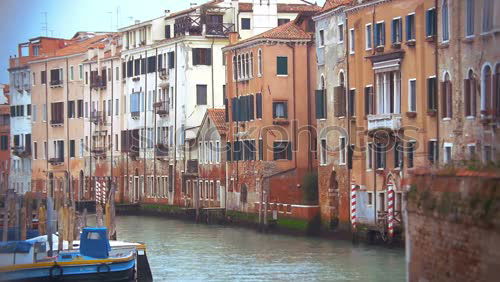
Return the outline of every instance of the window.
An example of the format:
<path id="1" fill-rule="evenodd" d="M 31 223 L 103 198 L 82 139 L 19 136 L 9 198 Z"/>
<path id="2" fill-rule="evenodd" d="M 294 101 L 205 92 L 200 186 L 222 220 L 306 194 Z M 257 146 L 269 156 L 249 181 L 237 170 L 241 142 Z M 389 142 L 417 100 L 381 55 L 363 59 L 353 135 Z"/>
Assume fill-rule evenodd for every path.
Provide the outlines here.
<path id="1" fill-rule="evenodd" d="M 493 14 L 495 10 L 494 5 L 495 0 L 484 0 L 483 5 L 483 32 L 488 32 L 492 30 L 493 26 Z"/>
<path id="2" fill-rule="evenodd" d="M 46 71 L 41 71 L 41 84 L 46 84 L 47 78 Z"/>
<path id="3" fill-rule="evenodd" d="M 500 63 L 497 63 L 495 70 L 495 73 L 493 79 L 493 95 L 492 93 L 494 102 L 492 103 L 493 105 L 494 110 L 495 109 L 492 114 L 493 114 L 497 117 L 495 118 L 500 118 Z"/>
<path id="4" fill-rule="evenodd" d="M 117 99 L 119 98 L 115 99 L 115 107 L 114 111 L 116 117 L 117 116 L 119 115 L 119 99 Z"/>
<path id="5" fill-rule="evenodd" d="M 34 159 L 38 159 L 38 151 L 37 142 L 33 142 L 34 152 Z"/>
<path id="6" fill-rule="evenodd" d="M 469 160 L 475 160 L 477 159 L 476 152 L 476 145 L 474 144 L 469 144 L 467 145 L 468 151 L 468 156 Z"/>
<path id="7" fill-rule="evenodd" d="M 444 153 L 443 160 L 445 164 L 451 164 L 452 160 L 452 143 L 444 143 Z"/>
<path id="8" fill-rule="evenodd" d="M 0 150 L 4 151 L 9 150 L 9 136 L 7 135 L 3 135 L 1 136 L 0 137 Z"/>
<path id="9" fill-rule="evenodd" d="M 75 101 L 68 101 L 67 104 L 67 112 L 68 118 L 75 118 Z"/>
<path id="10" fill-rule="evenodd" d="M 354 54 L 355 50 L 355 34 L 354 29 L 350 29 L 349 33 L 350 37 L 349 40 L 349 44 L 350 54 Z"/>
<path id="11" fill-rule="evenodd" d="M 250 30 L 251 28 L 251 22 L 250 18 L 241 18 L 241 29 L 244 30 Z"/>
<path id="12" fill-rule="evenodd" d="M 273 102 L 273 118 L 287 118 L 287 102 L 285 101 L 277 101 Z"/>
<path id="13" fill-rule="evenodd" d="M 70 147 L 69 149 L 70 153 L 68 154 L 70 154 L 70 158 L 74 158 L 75 156 L 75 140 L 70 140 L 70 145 L 69 143 Z"/>
<path id="14" fill-rule="evenodd" d="M 438 160 L 438 144 L 436 140 L 431 140 L 429 141 L 428 142 L 428 159 L 431 164 L 433 164 L 437 162 Z"/>
<path id="15" fill-rule="evenodd" d="M 216 163 L 220 163 L 220 153 L 221 155 L 220 141 L 217 140 L 215 143 L 215 161 Z"/>
<path id="16" fill-rule="evenodd" d="M 167 39 L 171 38 L 171 29 L 170 25 L 165 25 L 165 38 Z"/>
<path id="17" fill-rule="evenodd" d="M 81 65 L 78 65 L 79 71 L 79 80 L 82 80 L 83 78 L 83 65 L 79 64 Z"/>
<path id="18" fill-rule="evenodd" d="M 339 137 L 339 164 L 345 164 L 346 162 L 346 148 L 347 150 L 346 141 L 346 137 L 342 136 L 343 137 Z"/>
<path id="19" fill-rule="evenodd" d="M 373 90 L 373 86 L 371 85 L 365 87 L 365 115 L 371 115 L 375 113 L 375 102 Z"/>
<path id="20" fill-rule="evenodd" d="M 36 74 L 34 71 L 32 74 L 32 85 L 35 85 L 36 83 Z"/>
<path id="21" fill-rule="evenodd" d="M 194 48 L 192 49 L 193 65 L 211 65 L 211 49 L 209 48 Z"/>
<path id="22" fill-rule="evenodd" d="M 286 18 L 278 18 L 278 23 L 277 21 L 278 26 L 280 26 L 289 22 L 290 22 L 290 19 Z"/>
<path id="23" fill-rule="evenodd" d="M 316 90 L 316 118 L 319 119 L 325 119 L 327 114 L 326 99 L 326 93 L 325 89 L 318 89 L 320 90 Z"/>
<path id="24" fill-rule="evenodd" d="M 135 92 L 137 93 L 132 93 L 130 96 L 130 112 L 132 113 L 136 113 L 140 112 L 140 101 L 141 93 L 139 93 Z"/>
<path id="25" fill-rule="evenodd" d="M 426 37 L 431 37 L 435 36 L 437 32 L 436 17 L 436 13 L 435 8 L 430 8 L 432 9 L 427 10 L 425 20 L 426 18 Z"/>
<path id="26" fill-rule="evenodd" d="M 33 105 L 32 108 L 32 118 L 33 122 L 36 122 L 37 120 L 37 105 Z"/>
<path id="27" fill-rule="evenodd" d="M 487 65 L 483 68 L 481 85 L 481 92 L 482 90 L 481 97 L 481 114 L 488 116 L 492 114 L 493 96 L 493 92 L 492 81 L 493 83 L 491 66 Z"/>
<path id="28" fill-rule="evenodd" d="M 375 28 L 374 39 L 375 47 L 383 47 L 385 44 L 385 23 L 383 22 L 378 22 L 377 24 L 376 22 Z"/>
<path id="29" fill-rule="evenodd" d="M 445 79 L 442 83 L 441 89 L 442 89 L 441 94 L 442 102 L 441 100 L 442 108 L 442 117 L 445 118 L 451 118 L 452 116 L 452 86 L 449 73 L 445 73 Z"/>
<path id="30" fill-rule="evenodd" d="M 42 121 L 45 122 L 46 122 L 47 118 L 47 105 L 45 104 L 43 104 L 42 111 Z"/>
<path id="31" fill-rule="evenodd" d="M 260 161 L 264 160 L 264 144 L 262 139 L 259 139 L 258 142 L 259 159 Z"/>
<path id="32" fill-rule="evenodd" d="M 470 71 L 469 69 L 468 76 L 464 81 L 464 98 L 465 116 L 468 117 L 474 117 L 476 114 L 476 82 L 474 73 L 471 69 Z"/>
<path id="33" fill-rule="evenodd" d="M 323 47 L 325 45 L 324 36 L 324 30 L 320 30 L 319 33 L 319 47 Z"/>
<path id="34" fill-rule="evenodd" d="M 277 75 L 288 75 L 288 57 L 277 56 Z"/>
<path id="35" fill-rule="evenodd" d="M 80 139 L 79 148 L 79 156 L 82 157 L 83 157 L 84 147 L 84 143 L 83 139 Z"/>
<path id="36" fill-rule="evenodd" d="M 52 69 L 50 72 L 50 85 L 61 85 L 63 81 L 63 73 L 62 68 L 58 68 L 60 69 Z"/>
<path id="37" fill-rule="evenodd" d="M 373 192 L 367 192 L 367 205 L 371 206 L 372 204 L 373 206 Z"/>
<path id="38" fill-rule="evenodd" d="M 483 150 L 483 159 L 484 163 L 488 163 L 492 162 L 492 149 L 491 145 L 484 145 Z"/>
<path id="39" fill-rule="evenodd" d="M 408 101 L 409 105 L 408 106 L 408 111 L 411 112 L 416 112 L 416 94 L 417 96 L 416 87 L 416 79 L 410 79 L 408 85 L 409 90 L 408 91 L 408 96 L 409 94 Z"/>
<path id="40" fill-rule="evenodd" d="M 168 52 L 168 67 L 169 69 L 173 69 L 175 66 L 175 52 L 171 51 L 173 52 Z"/>
<path id="41" fill-rule="evenodd" d="M 367 144 L 366 157 L 366 168 L 369 170 L 373 169 L 373 143 L 369 143 Z"/>
<path id="42" fill-rule="evenodd" d="M 441 9 L 442 13 L 441 18 L 442 16 L 442 40 L 445 42 L 449 40 L 449 17 L 448 0 L 443 0 Z"/>
<path id="43" fill-rule="evenodd" d="M 397 18 L 392 20 L 392 27 L 391 34 L 392 44 L 398 44 L 402 42 L 402 20 L 401 18 Z"/>
<path id="44" fill-rule="evenodd" d="M 474 34 L 474 15 L 475 11 L 474 6 L 474 0 L 467 0 L 466 5 L 466 32 L 465 30 L 466 36 L 473 36 Z"/>
<path id="45" fill-rule="evenodd" d="M 355 112 L 356 106 L 356 102 L 355 98 L 356 94 L 356 90 L 355 89 L 351 89 L 349 92 L 348 101 L 348 115 L 352 117 L 356 116 L 356 110 Z"/>
<path id="46" fill-rule="evenodd" d="M 368 50 L 372 49 L 372 26 L 371 24 L 367 24 L 365 30 L 365 43 L 366 41 L 365 49 Z"/>
<path id="47" fill-rule="evenodd" d="M 287 141 L 277 141 L 273 143 L 273 152 L 274 160 L 292 160 L 292 155 L 291 144 Z"/>
<path id="48" fill-rule="evenodd" d="M 207 105 L 207 85 L 198 85 L 200 84 L 196 85 L 197 101 L 197 105 Z"/>
<path id="49" fill-rule="evenodd" d="M 70 66 L 70 80 L 73 81 L 74 79 L 74 66 Z"/>
<path id="50" fill-rule="evenodd" d="M 78 118 L 82 118 L 83 116 L 83 100 L 77 100 L 77 116 Z"/>
<path id="51" fill-rule="evenodd" d="M 403 146 L 401 141 L 396 141 L 394 145 L 394 168 L 398 168 L 402 169 L 403 167 Z"/>
<path id="52" fill-rule="evenodd" d="M 327 164 L 327 140 L 325 139 L 321 139 L 320 148 L 320 164 L 324 165 Z"/>
<path id="53" fill-rule="evenodd" d="M 376 169 L 384 169 L 386 166 L 386 146 L 388 145 L 381 143 L 376 143 L 375 146 L 375 153 Z"/>
<path id="54" fill-rule="evenodd" d="M 428 110 L 431 111 L 436 111 L 437 109 L 437 91 L 436 86 L 437 82 L 436 77 L 431 77 L 427 79 L 427 94 Z"/>
<path id="55" fill-rule="evenodd" d="M 376 73 L 376 79 L 377 91 L 376 93 L 377 105 L 376 109 L 378 114 L 400 114 L 401 89 L 400 82 L 401 75 L 399 71 L 389 71 L 387 72 Z"/>
<path id="56" fill-rule="evenodd" d="M 263 72 L 263 64 L 262 49 L 259 49 L 258 52 L 258 76 L 261 76 Z"/>
<path id="57" fill-rule="evenodd" d="M 64 122 L 64 114 L 63 116 L 64 110 L 64 103 L 62 102 L 59 102 L 55 103 L 51 103 L 51 124 L 63 124 Z"/>
<path id="58" fill-rule="evenodd" d="M 261 119 L 262 117 L 262 95 L 261 93 L 257 93 L 256 96 L 256 115 L 257 119 Z"/>
<path id="59" fill-rule="evenodd" d="M 406 16 L 406 40 L 409 41 L 414 41 L 415 39 L 415 15 L 414 13 Z"/>
<path id="60" fill-rule="evenodd" d="M 344 31 L 343 24 L 341 23 L 339 24 L 338 25 L 338 43 L 343 43 L 344 39 Z"/>

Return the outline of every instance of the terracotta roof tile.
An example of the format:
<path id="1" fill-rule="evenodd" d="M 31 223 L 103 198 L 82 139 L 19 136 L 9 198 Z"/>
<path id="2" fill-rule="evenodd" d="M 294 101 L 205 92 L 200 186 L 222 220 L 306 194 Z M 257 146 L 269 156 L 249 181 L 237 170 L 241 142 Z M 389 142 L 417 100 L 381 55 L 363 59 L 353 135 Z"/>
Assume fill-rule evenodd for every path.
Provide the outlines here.
<path id="1" fill-rule="evenodd" d="M 91 38 L 83 40 L 71 40 L 68 46 L 63 48 L 56 51 L 54 55 L 47 57 L 56 57 L 65 56 L 82 53 L 87 51 L 89 47 L 90 48 L 96 48 L 100 47 L 101 41 L 106 38 L 110 36 L 111 35 L 98 35 Z"/>
<path id="2" fill-rule="evenodd" d="M 326 0 L 324 5 L 320 12 L 321 13 L 326 12 L 341 6 L 350 4 L 353 1 L 351 0 Z"/>
<path id="3" fill-rule="evenodd" d="M 239 3 L 239 11 L 242 12 L 252 12 L 253 10 L 253 4 L 251 3 Z"/>
<path id="4" fill-rule="evenodd" d="M 225 135 L 226 133 L 226 128 L 225 113 L 225 109 L 207 109 L 207 113 L 209 117 L 212 121 L 221 135 Z"/>
<path id="5" fill-rule="evenodd" d="M 221 3 L 224 0 L 214 0 L 207 2 L 190 8 L 173 13 L 167 16 L 170 18 L 185 14 L 192 12 L 199 8 L 199 7 L 204 6 L 212 5 Z"/>

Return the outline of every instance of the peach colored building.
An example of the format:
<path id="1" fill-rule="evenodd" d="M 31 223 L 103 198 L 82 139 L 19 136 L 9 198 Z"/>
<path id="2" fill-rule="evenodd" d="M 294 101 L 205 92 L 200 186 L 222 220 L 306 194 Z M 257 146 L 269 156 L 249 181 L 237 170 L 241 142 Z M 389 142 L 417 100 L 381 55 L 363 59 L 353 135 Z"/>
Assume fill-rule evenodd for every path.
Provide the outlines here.
<path id="1" fill-rule="evenodd" d="M 347 79 L 344 90 L 339 96 L 340 107 L 348 123 L 346 139 L 332 140 L 327 143 L 339 144 L 341 157 L 346 160 L 345 164 L 350 171 L 348 176 L 351 186 L 351 200 L 355 200 L 356 205 L 350 209 L 350 221 L 375 227 L 384 236 L 399 233 L 402 220 L 403 194 L 407 186 L 408 171 L 416 167 L 437 165 L 439 161 L 438 140 L 438 127 L 440 119 L 438 115 L 437 44 L 437 22 L 435 0 L 395 1 L 359 1 L 346 8 L 345 39 L 345 49 L 347 60 Z M 348 222 L 349 217 L 341 217 L 341 221 Z"/>
<path id="2" fill-rule="evenodd" d="M 61 196 L 66 199 L 83 200 L 93 200 L 93 191 L 84 189 L 83 198 L 78 198 L 79 192 L 84 183 L 84 176 L 80 173 L 86 166 L 84 156 L 85 147 L 84 138 L 84 109 L 83 105 L 84 95 L 84 81 L 90 79 L 84 72 L 82 62 L 87 59 L 87 52 L 88 48 L 99 44 L 108 39 L 111 35 L 80 32 L 67 42 L 67 47 L 55 51 L 53 54 L 34 60 L 29 63 L 31 70 L 35 77 L 32 87 L 33 96 L 32 100 L 33 108 L 37 109 L 34 113 L 32 128 L 33 141 L 32 190 L 53 196 Z"/>
<path id="3" fill-rule="evenodd" d="M 317 206 L 303 206 L 303 190 L 301 186 L 305 175 L 315 170 L 316 164 L 314 149 L 315 130 L 309 125 L 315 126 L 314 110 L 315 106 L 314 96 L 316 69 L 316 62 L 313 38 L 314 26 L 310 24 L 310 12 L 299 15 L 295 20 L 248 39 L 236 42 L 237 34 L 231 34 L 231 44 L 224 48 L 227 65 L 226 105 L 227 115 L 227 209 L 248 212 L 260 212 L 259 205 L 265 202 L 268 210 L 277 210 L 279 216 L 301 216 L 300 209 L 317 209 Z M 297 214 L 291 212 L 298 209 Z"/>

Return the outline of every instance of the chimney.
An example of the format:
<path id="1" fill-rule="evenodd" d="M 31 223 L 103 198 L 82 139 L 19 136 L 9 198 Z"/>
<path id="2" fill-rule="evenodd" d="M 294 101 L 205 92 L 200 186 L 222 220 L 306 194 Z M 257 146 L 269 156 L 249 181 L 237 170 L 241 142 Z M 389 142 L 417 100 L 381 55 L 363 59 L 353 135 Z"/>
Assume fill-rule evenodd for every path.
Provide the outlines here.
<path id="1" fill-rule="evenodd" d="M 229 44 L 232 44 L 230 45 L 237 43 L 239 39 L 239 33 L 237 32 L 230 32 L 229 35 Z"/>

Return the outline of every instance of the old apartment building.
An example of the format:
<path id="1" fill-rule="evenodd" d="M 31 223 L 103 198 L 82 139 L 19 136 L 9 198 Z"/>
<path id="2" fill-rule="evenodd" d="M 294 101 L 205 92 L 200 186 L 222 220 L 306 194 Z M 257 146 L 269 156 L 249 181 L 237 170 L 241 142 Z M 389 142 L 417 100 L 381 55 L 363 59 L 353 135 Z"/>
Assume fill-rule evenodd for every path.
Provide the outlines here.
<path id="1" fill-rule="evenodd" d="M 226 204 L 228 209 L 246 212 L 257 212 L 261 206 L 286 216 L 307 217 L 308 210 L 318 207 L 304 205 L 301 185 L 305 176 L 315 170 L 316 164 L 313 148 L 315 133 L 313 127 L 315 123 L 313 94 L 315 87 L 316 64 L 313 38 L 314 26 L 311 22 L 311 12 L 303 12 L 294 20 L 256 36 L 236 42 L 236 34 L 231 34 L 231 44 L 223 49 L 226 55 L 227 69 L 226 103 L 227 135 L 227 197 Z"/>
<path id="2" fill-rule="evenodd" d="M 33 142 L 32 187 L 33 191 L 45 193 L 52 196 L 56 194 L 62 195 L 66 199 L 70 198 L 79 199 L 80 193 L 76 192 L 77 187 L 81 187 L 84 180 L 80 172 L 85 169 L 84 151 L 86 146 L 84 142 L 84 110 L 83 106 L 85 73 L 82 64 L 87 58 L 89 48 L 95 48 L 107 40 L 110 40 L 112 35 L 80 32 L 67 42 L 66 47 L 57 50 L 53 53 L 29 62 L 30 71 L 36 76 L 32 87 L 32 108 L 37 109 L 32 112 L 32 138 Z"/>
<path id="3" fill-rule="evenodd" d="M 184 205 L 189 197 L 183 191 L 183 175 L 187 169 L 186 151 L 191 150 L 190 146 L 194 141 L 207 109 L 224 107 L 224 101 L 226 62 L 220 49 L 229 44 L 228 35 L 232 32 L 238 32 L 243 39 L 290 21 L 300 11 L 314 6 L 307 2 L 299 0 L 238 1 L 216 0 L 181 11 L 173 13 L 168 12 L 162 17 L 143 22 L 121 29 L 123 44 L 122 56 L 124 75 L 124 101 L 122 144 L 121 150 L 125 157 L 124 182 L 123 190 L 124 200 L 134 202 L 153 202 Z"/>
<path id="4" fill-rule="evenodd" d="M 10 140 L 10 122 L 9 89 L 9 85 L 0 84 L 0 193 L 4 193 L 8 188 L 9 183 L 10 165 L 10 150 L 9 146 Z"/>

